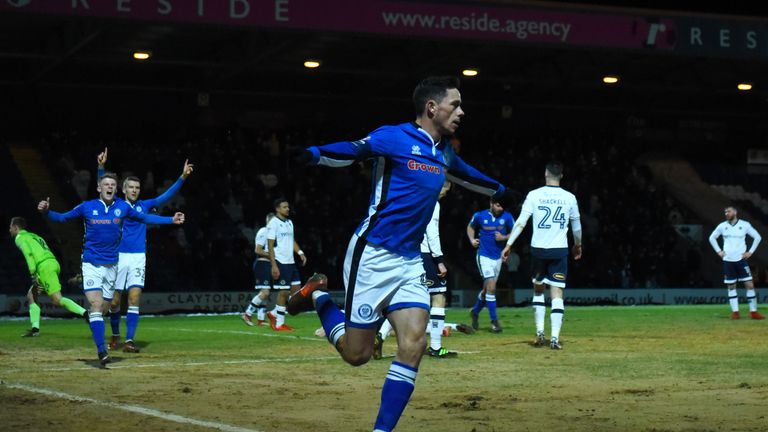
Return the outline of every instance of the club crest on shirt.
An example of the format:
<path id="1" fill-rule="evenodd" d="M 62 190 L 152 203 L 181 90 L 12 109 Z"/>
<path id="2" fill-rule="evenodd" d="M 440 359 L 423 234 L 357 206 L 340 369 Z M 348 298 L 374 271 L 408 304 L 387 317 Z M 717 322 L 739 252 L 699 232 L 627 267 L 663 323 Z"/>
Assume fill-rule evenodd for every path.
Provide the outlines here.
<path id="1" fill-rule="evenodd" d="M 136 209 L 137 212 L 141 212 L 143 211 L 141 206 L 138 206 Z"/>
<path id="2" fill-rule="evenodd" d="M 114 213 L 115 213 L 115 216 L 119 217 L 121 214 L 122 213 L 120 209 L 116 209 Z"/>

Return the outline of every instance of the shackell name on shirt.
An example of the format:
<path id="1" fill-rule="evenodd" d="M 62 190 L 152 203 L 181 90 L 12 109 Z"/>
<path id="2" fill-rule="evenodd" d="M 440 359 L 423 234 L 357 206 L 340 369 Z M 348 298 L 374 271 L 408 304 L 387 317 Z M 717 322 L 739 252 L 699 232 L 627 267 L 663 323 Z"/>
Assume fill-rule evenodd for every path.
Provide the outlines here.
<path id="1" fill-rule="evenodd" d="M 549 199 L 539 199 L 539 203 L 542 204 L 552 204 L 565 205 L 566 201 L 562 199 L 551 198 Z"/>
<path id="2" fill-rule="evenodd" d="M 438 166 L 417 162 L 413 160 L 408 160 L 407 165 L 408 169 L 415 171 L 423 171 L 428 172 L 434 174 L 441 174 L 442 168 Z"/>

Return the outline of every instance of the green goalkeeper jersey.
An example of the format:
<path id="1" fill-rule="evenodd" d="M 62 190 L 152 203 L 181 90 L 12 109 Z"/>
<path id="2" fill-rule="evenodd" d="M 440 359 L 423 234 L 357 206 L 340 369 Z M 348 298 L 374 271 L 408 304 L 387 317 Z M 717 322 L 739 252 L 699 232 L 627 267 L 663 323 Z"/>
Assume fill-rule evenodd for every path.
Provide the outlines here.
<path id="1" fill-rule="evenodd" d="M 16 236 L 15 241 L 16 246 L 21 250 L 27 263 L 29 269 L 30 275 L 35 275 L 38 271 L 38 266 L 43 262 L 47 260 L 55 260 L 55 256 L 53 255 L 44 239 L 34 233 L 24 230 L 20 230 Z"/>

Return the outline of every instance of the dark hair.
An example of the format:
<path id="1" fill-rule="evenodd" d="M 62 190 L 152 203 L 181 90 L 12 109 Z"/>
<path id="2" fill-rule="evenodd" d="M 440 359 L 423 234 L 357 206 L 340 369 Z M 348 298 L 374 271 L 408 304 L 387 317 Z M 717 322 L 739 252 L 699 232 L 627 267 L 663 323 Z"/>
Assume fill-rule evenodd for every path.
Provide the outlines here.
<path id="1" fill-rule="evenodd" d="M 127 182 L 130 181 L 134 181 L 140 184 L 141 182 L 139 178 L 135 176 L 127 176 L 123 181 L 123 188 L 125 188 Z"/>
<path id="2" fill-rule="evenodd" d="M 546 164 L 546 169 L 549 173 L 555 177 L 561 177 L 563 172 L 563 167 L 562 163 L 555 161 L 553 161 Z"/>
<path id="3" fill-rule="evenodd" d="M 276 199 L 273 204 L 273 208 L 277 209 L 283 202 L 288 202 L 287 198 L 281 197 L 277 199 Z"/>
<path id="4" fill-rule="evenodd" d="M 100 183 L 106 178 L 115 180 L 117 183 L 117 175 L 113 173 L 106 173 L 100 177 L 98 181 L 98 184 L 102 184 Z"/>
<path id="5" fill-rule="evenodd" d="M 734 205 L 732 204 L 730 204 L 726 206 L 725 205 L 724 210 L 730 209 L 729 208 L 734 210 L 738 212 L 738 208 Z"/>
<path id="6" fill-rule="evenodd" d="M 22 217 L 13 217 L 11 220 L 10 224 L 17 227 L 21 229 L 26 229 L 27 225 L 27 220 Z"/>
<path id="7" fill-rule="evenodd" d="M 441 101 L 447 93 L 447 89 L 460 89 L 460 82 L 457 77 L 449 76 L 434 76 L 426 78 L 419 83 L 414 90 L 412 99 L 414 104 L 415 113 L 418 117 L 424 113 L 426 104 L 430 100 Z"/>

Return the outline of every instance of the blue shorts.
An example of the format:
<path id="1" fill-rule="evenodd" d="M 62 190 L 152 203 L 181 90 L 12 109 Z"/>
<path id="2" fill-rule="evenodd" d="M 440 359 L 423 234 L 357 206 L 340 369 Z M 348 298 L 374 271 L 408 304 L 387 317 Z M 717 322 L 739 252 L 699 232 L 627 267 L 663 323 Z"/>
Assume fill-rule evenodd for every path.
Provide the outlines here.
<path id="1" fill-rule="evenodd" d="M 269 289 L 272 287 L 271 266 L 270 261 L 256 260 L 253 266 L 253 270 L 255 282 L 255 289 L 259 290 L 262 289 Z"/>
<path id="2" fill-rule="evenodd" d="M 443 293 L 447 292 L 447 280 L 438 276 L 438 270 L 436 260 L 428 253 L 421 253 L 425 275 L 425 284 L 429 293 L 434 294 Z"/>
<path id="3" fill-rule="evenodd" d="M 278 266 L 280 273 L 279 278 L 273 281 L 273 288 L 278 290 L 283 289 L 290 289 L 291 285 L 301 285 L 300 276 L 298 270 L 295 264 L 283 264 L 278 262 Z M 270 266 L 270 273 L 271 271 L 271 264 Z"/>
<path id="4" fill-rule="evenodd" d="M 534 284 L 547 284 L 554 287 L 565 288 L 567 279 L 568 261 L 567 249 L 544 249 L 532 248 L 531 252 L 532 258 L 532 280 Z"/>
<path id="5" fill-rule="evenodd" d="M 744 282 L 752 280 L 752 275 L 748 264 L 744 259 L 736 262 L 723 261 L 724 275 L 724 283 L 729 284 L 733 284 L 737 282 Z"/>

